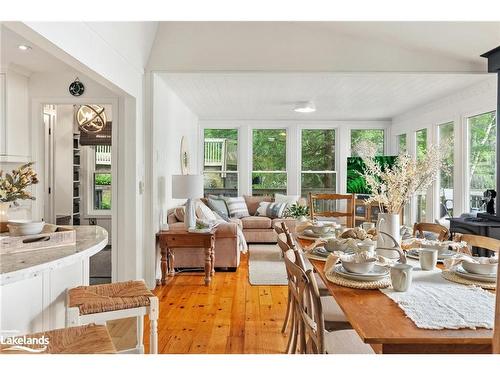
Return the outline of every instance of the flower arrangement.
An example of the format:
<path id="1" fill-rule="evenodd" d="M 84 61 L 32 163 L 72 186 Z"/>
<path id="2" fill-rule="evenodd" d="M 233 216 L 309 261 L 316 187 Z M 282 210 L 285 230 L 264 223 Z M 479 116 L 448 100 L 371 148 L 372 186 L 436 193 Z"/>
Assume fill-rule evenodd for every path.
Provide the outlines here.
<path id="1" fill-rule="evenodd" d="M 399 214 L 406 204 L 415 193 L 426 191 L 429 187 L 436 179 L 439 173 L 442 163 L 442 151 L 439 146 L 433 145 L 429 146 L 425 155 L 419 161 L 406 154 L 400 154 L 392 167 L 385 166 L 384 168 L 376 162 L 374 158 L 377 150 L 376 146 L 372 143 L 368 141 L 361 141 L 355 147 L 355 151 L 362 159 L 365 164 L 365 170 L 363 174 L 367 185 L 372 192 L 372 196 L 365 200 L 365 204 L 378 203 L 381 212 L 385 212 L 391 214 Z"/>
<path id="2" fill-rule="evenodd" d="M 35 163 L 31 162 L 21 166 L 16 169 L 12 170 L 12 173 L 5 173 L 0 170 L 0 202 L 13 202 L 15 205 L 17 200 L 24 200 L 26 199 L 33 200 L 37 199 L 26 189 L 30 186 L 39 183 L 38 177 L 32 166 Z"/>

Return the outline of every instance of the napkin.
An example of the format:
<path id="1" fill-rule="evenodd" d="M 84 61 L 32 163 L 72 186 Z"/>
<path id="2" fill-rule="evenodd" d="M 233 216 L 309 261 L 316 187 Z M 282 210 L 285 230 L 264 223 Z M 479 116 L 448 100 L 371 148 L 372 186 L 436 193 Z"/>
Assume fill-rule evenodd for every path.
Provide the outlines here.
<path id="1" fill-rule="evenodd" d="M 473 257 L 462 253 L 460 253 L 448 259 L 444 259 L 443 262 L 445 269 L 449 270 L 454 267 L 466 260 L 473 263 L 486 264 L 490 263 L 494 264 L 498 263 L 498 258 L 490 257 L 492 258 L 484 257 Z"/>
<path id="2" fill-rule="evenodd" d="M 331 274 L 333 273 L 335 266 L 339 260 L 340 258 L 341 257 L 337 254 L 339 253 L 331 253 L 327 258 L 324 267 L 324 272 L 326 275 Z"/>

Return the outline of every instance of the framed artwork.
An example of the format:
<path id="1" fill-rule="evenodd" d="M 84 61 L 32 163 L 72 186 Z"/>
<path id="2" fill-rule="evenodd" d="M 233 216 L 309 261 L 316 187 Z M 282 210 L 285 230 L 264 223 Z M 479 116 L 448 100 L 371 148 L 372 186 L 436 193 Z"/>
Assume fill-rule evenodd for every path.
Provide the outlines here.
<path id="1" fill-rule="evenodd" d="M 183 136 L 181 140 L 180 156 L 181 166 L 181 173 L 184 175 L 189 174 L 190 155 L 189 154 L 187 141 L 186 137 Z"/>

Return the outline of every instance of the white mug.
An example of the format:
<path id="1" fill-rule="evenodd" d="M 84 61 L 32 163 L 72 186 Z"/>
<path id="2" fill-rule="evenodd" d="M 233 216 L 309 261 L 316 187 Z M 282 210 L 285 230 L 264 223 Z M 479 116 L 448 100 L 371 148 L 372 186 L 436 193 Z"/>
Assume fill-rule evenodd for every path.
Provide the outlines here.
<path id="1" fill-rule="evenodd" d="M 369 229 L 375 228 L 375 223 L 371 222 L 364 222 L 361 224 L 361 228 L 366 231 L 371 230 Z"/>
<path id="2" fill-rule="evenodd" d="M 422 270 L 434 270 L 437 264 L 438 254 L 438 250 L 436 249 L 424 248 L 418 250 L 419 256 L 420 265 Z"/>
<path id="3" fill-rule="evenodd" d="M 390 273 L 392 285 L 394 290 L 398 292 L 406 292 L 410 288 L 412 279 L 412 272 L 413 266 L 406 264 L 395 264 L 391 269 Z"/>

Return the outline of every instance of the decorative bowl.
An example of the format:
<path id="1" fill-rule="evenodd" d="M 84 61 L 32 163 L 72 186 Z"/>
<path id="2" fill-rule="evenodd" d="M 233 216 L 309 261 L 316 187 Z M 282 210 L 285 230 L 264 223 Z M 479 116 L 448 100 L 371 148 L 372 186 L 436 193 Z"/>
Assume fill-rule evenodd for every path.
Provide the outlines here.
<path id="1" fill-rule="evenodd" d="M 8 226 L 10 235 L 14 236 L 18 236 L 35 235 L 41 233 L 45 225 L 43 221 L 19 220 L 8 220 Z"/>
<path id="2" fill-rule="evenodd" d="M 496 274 L 498 265 L 497 263 L 477 263 L 465 260 L 463 261 L 462 262 L 462 266 L 464 270 L 470 273 L 482 275 L 487 275 Z"/>
<path id="3" fill-rule="evenodd" d="M 311 226 L 310 228 L 315 234 L 322 235 L 329 233 L 332 228 L 332 226 L 330 225 L 325 225 L 321 223 L 319 223 Z"/>
<path id="4" fill-rule="evenodd" d="M 365 274 L 373 270 L 376 260 L 375 258 L 370 258 L 363 262 L 345 261 L 341 260 L 342 266 L 349 272 L 359 274 Z"/>

